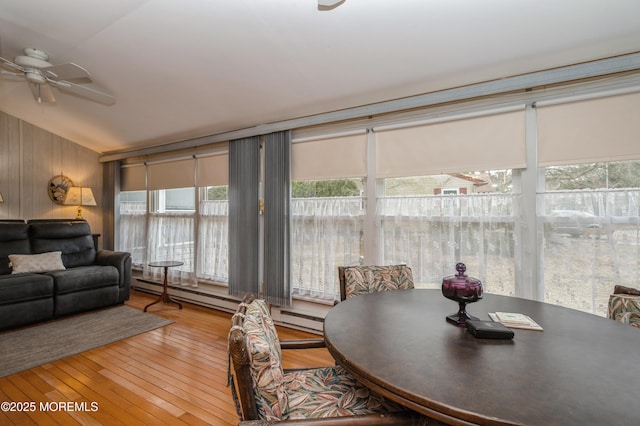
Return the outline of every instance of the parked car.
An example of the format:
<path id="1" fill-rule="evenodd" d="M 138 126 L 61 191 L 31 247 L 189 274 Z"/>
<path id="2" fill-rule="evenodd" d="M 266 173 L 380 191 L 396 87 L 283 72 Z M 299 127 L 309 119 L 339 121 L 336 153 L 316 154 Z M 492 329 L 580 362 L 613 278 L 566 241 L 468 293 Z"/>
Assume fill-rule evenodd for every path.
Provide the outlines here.
<path id="1" fill-rule="evenodd" d="M 550 232 L 556 234 L 565 234 L 574 237 L 579 237 L 593 234 L 599 237 L 601 229 L 601 224 L 597 222 L 597 216 L 587 212 L 572 210 L 553 210 L 550 215 L 552 218 L 550 222 L 545 225 L 545 236 Z"/>

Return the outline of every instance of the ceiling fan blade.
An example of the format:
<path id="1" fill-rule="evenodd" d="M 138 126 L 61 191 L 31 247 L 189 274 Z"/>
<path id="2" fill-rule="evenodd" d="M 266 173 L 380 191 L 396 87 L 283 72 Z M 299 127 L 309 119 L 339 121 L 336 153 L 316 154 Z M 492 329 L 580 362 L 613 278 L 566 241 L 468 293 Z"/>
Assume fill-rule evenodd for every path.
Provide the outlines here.
<path id="1" fill-rule="evenodd" d="M 55 98 L 52 89 L 46 84 L 28 83 L 31 90 L 35 100 L 42 104 L 42 102 L 49 103 L 55 103 Z"/>
<path id="2" fill-rule="evenodd" d="M 0 71 L 0 75 L 4 76 L 8 76 L 13 77 L 13 76 L 18 77 L 24 77 L 24 73 L 17 73 L 9 71 L 1 70 Z"/>
<path id="3" fill-rule="evenodd" d="M 69 92 L 78 96 L 100 103 L 107 105 L 111 105 L 115 104 L 115 97 L 107 93 L 89 87 L 83 86 L 66 81 L 59 81 L 50 79 L 46 79 L 49 83 L 60 90 Z"/>
<path id="4" fill-rule="evenodd" d="M 24 72 L 24 69 L 20 66 L 4 58 L 0 57 L 0 65 L 4 66 L 4 67 L 22 72 Z"/>
<path id="5" fill-rule="evenodd" d="M 46 77 L 56 80 L 73 80 L 79 83 L 88 83 L 92 82 L 90 73 L 82 67 L 73 63 L 65 63 L 67 64 L 54 65 L 40 69 L 44 72 Z"/>

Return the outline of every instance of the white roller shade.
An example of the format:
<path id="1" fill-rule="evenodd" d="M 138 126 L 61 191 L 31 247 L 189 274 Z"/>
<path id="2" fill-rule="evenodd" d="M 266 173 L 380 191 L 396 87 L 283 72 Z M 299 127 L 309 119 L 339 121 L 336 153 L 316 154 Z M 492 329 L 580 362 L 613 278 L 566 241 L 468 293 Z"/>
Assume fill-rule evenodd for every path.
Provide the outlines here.
<path id="1" fill-rule="evenodd" d="M 228 152 L 224 154 L 207 156 L 198 158 L 198 185 L 202 187 L 207 186 L 214 186 L 227 185 L 229 178 L 229 157 Z"/>
<path id="2" fill-rule="evenodd" d="M 292 143 L 292 163 L 291 176 L 292 180 L 305 180 L 366 177 L 366 144 L 367 138 L 365 132 L 359 134 Z"/>
<path id="3" fill-rule="evenodd" d="M 525 143 L 525 127 L 524 108 L 520 110 L 409 127 L 376 130 L 376 163 L 377 177 L 381 178 L 425 175 L 483 170 L 496 170 L 514 168 L 524 168 L 526 164 Z"/>
<path id="4" fill-rule="evenodd" d="M 640 159 L 640 93 L 630 94 L 538 107 L 537 111 L 538 127 L 538 156 L 540 165 L 545 166 Z"/>
<path id="5" fill-rule="evenodd" d="M 143 163 L 138 165 L 124 166 L 121 167 L 121 191 L 138 191 L 146 189 L 146 167 Z"/>
<path id="6" fill-rule="evenodd" d="M 188 159 L 149 164 L 148 167 L 149 190 L 169 189 L 190 187 L 194 187 L 194 181 L 195 159 L 190 158 Z"/>

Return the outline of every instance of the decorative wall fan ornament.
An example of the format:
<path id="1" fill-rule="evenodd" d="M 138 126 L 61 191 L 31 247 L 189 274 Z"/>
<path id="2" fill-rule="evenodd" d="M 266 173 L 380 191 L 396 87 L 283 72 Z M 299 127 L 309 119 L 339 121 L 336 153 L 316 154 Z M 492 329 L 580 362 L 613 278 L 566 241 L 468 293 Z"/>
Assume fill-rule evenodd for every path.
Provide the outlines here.
<path id="1" fill-rule="evenodd" d="M 24 56 L 16 56 L 13 61 L 0 57 L 0 65 L 9 71 L 0 69 L 0 76 L 16 77 L 22 77 L 27 81 L 36 101 L 41 102 L 54 103 L 55 99 L 52 87 L 102 104 L 111 105 L 115 103 L 115 97 L 105 92 L 81 84 L 91 82 L 91 76 L 87 70 L 77 64 L 69 63 L 58 65 L 53 65 L 48 62 L 49 56 L 43 51 L 31 48 L 24 48 Z"/>
<path id="2" fill-rule="evenodd" d="M 74 187 L 72 180 L 68 177 L 64 175 L 60 174 L 53 177 L 49 180 L 48 185 L 48 194 L 51 200 L 55 203 L 63 206 L 66 198 L 67 192 L 73 185 Z"/>

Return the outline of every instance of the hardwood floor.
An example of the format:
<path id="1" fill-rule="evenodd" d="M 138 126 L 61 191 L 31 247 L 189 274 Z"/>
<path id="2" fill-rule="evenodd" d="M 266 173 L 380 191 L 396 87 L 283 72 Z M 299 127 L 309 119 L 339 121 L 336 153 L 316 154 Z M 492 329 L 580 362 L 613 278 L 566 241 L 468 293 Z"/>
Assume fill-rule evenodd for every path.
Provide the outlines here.
<path id="1" fill-rule="evenodd" d="M 173 320 L 173 324 L 105 346 L 0 379 L 0 402 L 34 403 L 28 407 L 36 410 L 18 412 L 0 411 L 0 425 L 120 425 L 236 425 L 238 419 L 227 381 L 227 335 L 230 325 L 231 314 L 184 303 L 181 311 L 174 305 L 155 305 L 148 310 L 152 313 Z M 324 348 L 300 351 L 284 351 L 284 368 L 331 365 L 335 362 Z M 141 309 L 157 297 L 134 290 L 127 305 Z M 278 327 L 280 339 L 292 339 L 318 336 L 294 330 Z"/>

